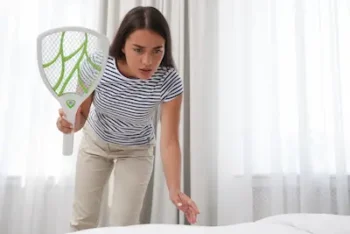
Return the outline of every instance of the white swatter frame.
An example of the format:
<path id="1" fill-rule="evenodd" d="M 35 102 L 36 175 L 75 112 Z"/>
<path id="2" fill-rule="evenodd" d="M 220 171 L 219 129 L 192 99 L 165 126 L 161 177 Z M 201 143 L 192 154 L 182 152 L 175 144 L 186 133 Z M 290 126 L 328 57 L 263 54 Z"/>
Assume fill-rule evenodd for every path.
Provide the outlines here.
<path id="1" fill-rule="evenodd" d="M 83 102 L 89 97 L 99 84 L 105 70 L 108 59 L 109 49 L 110 44 L 109 40 L 106 36 L 91 29 L 85 27 L 73 26 L 69 26 L 67 27 L 60 27 L 51 29 L 44 32 L 38 35 L 37 40 L 37 55 L 39 71 L 43 82 L 47 88 L 53 96 L 60 104 L 63 110 L 67 116 L 67 120 L 73 124 L 75 123 L 75 117 L 78 109 Z M 80 95 L 73 93 L 66 93 L 59 97 L 56 93 L 52 88 L 46 76 L 45 71 L 42 65 L 43 64 L 42 51 L 42 42 L 45 37 L 52 34 L 66 32 L 70 31 L 86 33 L 97 37 L 104 57 L 101 66 L 101 71 L 99 77 L 97 77 L 95 82 L 89 87 L 89 91 L 80 96 Z M 63 145 L 63 150 L 62 152 L 65 156 L 73 154 L 74 136 L 74 132 L 69 134 L 64 134 Z M 75 104 L 73 108 L 68 108 L 66 104 L 67 100 L 75 100 Z"/>

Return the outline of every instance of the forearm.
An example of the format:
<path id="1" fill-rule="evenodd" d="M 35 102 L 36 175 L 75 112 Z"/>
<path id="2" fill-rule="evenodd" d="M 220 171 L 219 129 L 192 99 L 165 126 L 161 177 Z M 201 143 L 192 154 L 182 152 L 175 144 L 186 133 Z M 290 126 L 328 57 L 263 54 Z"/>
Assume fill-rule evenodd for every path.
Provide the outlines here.
<path id="1" fill-rule="evenodd" d="M 82 117 L 82 120 L 78 123 L 76 123 L 74 131 L 77 132 L 78 132 L 84 127 L 87 120 L 86 121 L 85 117 Z"/>
<path id="2" fill-rule="evenodd" d="M 76 132 L 81 130 L 85 125 L 87 121 L 89 114 L 92 102 L 93 96 L 93 94 L 83 102 L 78 110 L 77 116 L 80 115 L 79 121 L 76 122 L 75 129 Z"/>
<path id="3" fill-rule="evenodd" d="M 170 193 L 174 191 L 180 190 L 181 184 L 181 152 L 179 144 L 177 140 L 173 140 L 167 143 L 165 142 L 161 143 L 161 155 L 163 164 L 163 168 L 166 180 L 167 185 Z"/>

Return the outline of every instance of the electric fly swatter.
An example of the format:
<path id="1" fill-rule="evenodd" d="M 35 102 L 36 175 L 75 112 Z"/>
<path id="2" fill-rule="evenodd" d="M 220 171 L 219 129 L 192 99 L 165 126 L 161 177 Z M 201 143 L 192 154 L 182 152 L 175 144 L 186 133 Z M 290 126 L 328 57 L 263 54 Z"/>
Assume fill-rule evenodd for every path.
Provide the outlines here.
<path id="1" fill-rule="evenodd" d="M 109 41 L 107 37 L 90 29 L 79 27 L 62 27 L 49 30 L 42 33 L 37 37 L 37 53 L 39 69 L 42 79 L 48 89 L 60 104 L 66 115 L 66 118 L 74 127 L 76 114 L 79 107 L 90 95 L 99 83 L 104 71 L 108 59 Z M 70 155 L 73 153 L 74 137 L 74 133 L 64 134 L 63 141 L 63 155 Z"/>

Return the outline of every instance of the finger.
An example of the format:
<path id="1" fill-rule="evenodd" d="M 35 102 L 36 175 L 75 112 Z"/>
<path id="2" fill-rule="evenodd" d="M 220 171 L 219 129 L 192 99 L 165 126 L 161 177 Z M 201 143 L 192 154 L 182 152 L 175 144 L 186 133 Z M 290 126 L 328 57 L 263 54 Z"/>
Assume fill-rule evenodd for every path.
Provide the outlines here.
<path id="1" fill-rule="evenodd" d="M 193 220 L 194 223 L 198 222 L 197 221 L 197 215 L 196 211 L 192 210 Z"/>
<path id="2" fill-rule="evenodd" d="M 196 222 L 197 216 L 197 212 L 191 207 L 189 207 L 186 213 L 187 213 L 192 223 Z"/>
<path id="3" fill-rule="evenodd" d="M 189 223 L 193 224 L 196 223 L 196 217 L 195 213 L 191 210 L 189 208 L 188 212 L 185 213 L 185 215 Z"/>
<path id="4" fill-rule="evenodd" d="M 188 210 L 189 208 L 190 207 L 194 207 L 192 208 L 196 210 L 196 204 L 190 199 L 192 198 L 190 198 L 185 194 L 181 193 L 180 196 L 180 197 L 183 202 L 187 207 Z"/>
<path id="5" fill-rule="evenodd" d="M 191 198 L 184 194 L 181 194 L 181 199 L 186 201 L 186 204 L 194 209 L 197 214 L 199 214 L 200 213 L 198 208 L 196 204 Z"/>
<path id="6" fill-rule="evenodd" d="M 62 127 L 68 128 L 72 128 L 73 127 L 71 123 L 70 123 L 66 120 L 64 118 L 60 118 L 60 123 Z"/>
<path id="7" fill-rule="evenodd" d="M 193 221 L 189 212 L 186 212 L 185 215 L 186 218 L 189 223 L 192 224 L 193 222 Z"/>
<path id="8" fill-rule="evenodd" d="M 57 127 L 61 132 L 66 133 L 67 133 L 67 134 L 72 132 L 72 128 L 63 127 L 60 122 L 59 120 L 57 123 Z"/>
<path id="9" fill-rule="evenodd" d="M 60 117 L 66 117 L 66 115 L 61 107 L 59 110 L 59 113 Z"/>
<path id="10" fill-rule="evenodd" d="M 73 129 L 71 128 L 61 128 L 61 131 L 66 134 L 72 133 L 73 131 Z"/>
<path id="11" fill-rule="evenodd" d="M 193 200 L 190 199 L 188 202 L 188 204 L 191 208 L 192 209 L 194 210 L 196 214 L 200 214 L 200 212 L 196 204 Z"/>
<path id="12" fill-rule="evenodd" d="M 196 215 L 199 213 L 192 207 L 190 205 L 188 208 L 188 212 L 190 212 Z"/>
<path id="13" fill-rule="evenodd" d="M 191 211 L 192 216 L 194 224 L 195 223 L 197 222 L 197 217 L 198 213 L 195 212 L 197 211 L 190 209 Z"/>

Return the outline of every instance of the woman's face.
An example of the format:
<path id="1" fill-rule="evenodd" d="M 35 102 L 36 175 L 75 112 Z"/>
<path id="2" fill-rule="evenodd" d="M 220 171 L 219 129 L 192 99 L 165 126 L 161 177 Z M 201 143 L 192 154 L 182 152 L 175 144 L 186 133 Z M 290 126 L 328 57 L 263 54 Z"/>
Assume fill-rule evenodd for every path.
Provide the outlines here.
<path id="1" fill-rule="evenodd" d="M 137 30 L 131 34 L 129 36 L 126 40 L 125 45 L 122 51 L 125 54 L 128 73 L 132 76 L 142 79 L 147 79 L 151 78 L 154 73 L 158 68 L 164 56 L 164 52 L 165 42 L 164 38 L 158 34 L 152 31 L 145 29 Z"/>

